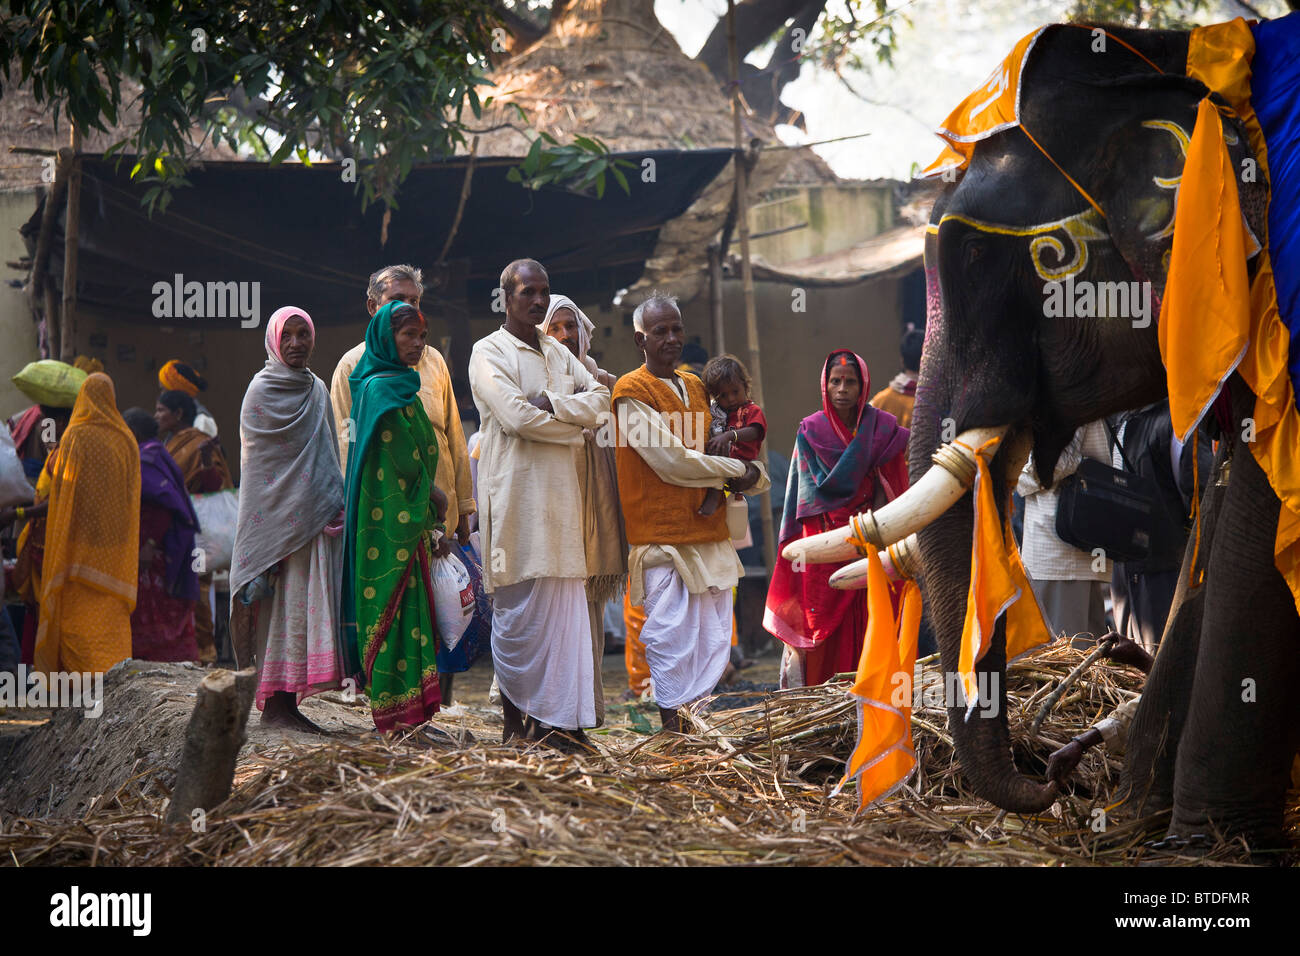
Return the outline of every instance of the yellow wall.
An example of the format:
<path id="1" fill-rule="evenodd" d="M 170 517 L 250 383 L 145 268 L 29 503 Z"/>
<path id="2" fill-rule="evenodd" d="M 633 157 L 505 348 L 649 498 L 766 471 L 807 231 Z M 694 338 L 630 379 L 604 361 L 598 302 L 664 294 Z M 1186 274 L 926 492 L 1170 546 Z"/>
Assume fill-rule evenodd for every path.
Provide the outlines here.
<path id="1" fill-rule="evenodd" d="M 751 207 L 749 219 L 751 235 L 759 235 L 774 230 L 805 223 L 804 227 L 751 240 L 752 253 L 772 264 L 786 264 L 807 258 L 839 251 L 894 227 L 894 180 L 873 182 L 848 183 L 778 188 L 770 191 L 764 201 Z"/>

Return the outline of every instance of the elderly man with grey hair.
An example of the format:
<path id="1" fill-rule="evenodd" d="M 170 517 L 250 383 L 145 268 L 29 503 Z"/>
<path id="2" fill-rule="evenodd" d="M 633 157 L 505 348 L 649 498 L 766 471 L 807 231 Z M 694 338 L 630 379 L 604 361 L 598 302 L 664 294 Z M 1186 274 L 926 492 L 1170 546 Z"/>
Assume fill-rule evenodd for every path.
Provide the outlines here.
<path id="1" fill-rule="evenodd" d="M 441 353 L 428 345 L 415 368 L 420 378 L 419 397 L 436 435 L 439 450 L 434 485 L 447 496 L 446 528 L 453 529 L 462 546 L 468 544 L 470 532 L 469 518 L 476 510 L 467 445 L 447 363 Z M 366 307 L 370 316 L 389 301 L 402 301 L 418 309 L 423 292 L 422 271 L 409 264 L 383 266 L 369 278 Z M 354 430 L 350 423 L 352 401 L 349 376 L 366 351 L 363 341 L 343 355 L 331 377 L 330 396 L 340 447 L 340 462 L 346 475 L 348 454 Z M 441 680 L 444 707 L 452 702 L 452 675 L 443 672 Z"/>
<path id="2" fill-rule="evenodd" d="M 770 485 L 760 463 L 706 454 L 710 418 L 709 401 L 700 378 L 677 368 L 685 339 L 683 320 L 674 298 L 655 293 L 633 311 L 634 339 L 646 362 L 618 380 L 613 392 L 618 482 L 629 545 L 630 601 L 644 606 L 646 617 L 640 636 L 664 730 L 680 731 L 679 708 L 711 692 L 727 667 L 732 629 L 732 591 L 743 571 L 727 527 L 724 508 L 705 516 L 697 513 L 708 488 L 726 488 L 731 491 L 764 490 Z"/>
<path id="3" fill-rule="evenodd" d="M 475 343 L 469 365 L 470 385 L 482 420 L 478 475 L 484 555 L 484 586 L 493 596 L 492 654 L 504 717 L 503 743 L 517 737 L 549 738 L 559 746 L 587 742 L 584 730 L 598 723 L 591 626 L 585 586 L 588 575 L 579 476 L 575 452 L 584 446 L 584 429 L 596 428 L 609 410 L 609 393 L 570 350 L 539 330 L 550 300 L 549 276 L 539 262 L 526 258 L 509 264 L 500 278 L 507 318 L 502 327 Z"/>

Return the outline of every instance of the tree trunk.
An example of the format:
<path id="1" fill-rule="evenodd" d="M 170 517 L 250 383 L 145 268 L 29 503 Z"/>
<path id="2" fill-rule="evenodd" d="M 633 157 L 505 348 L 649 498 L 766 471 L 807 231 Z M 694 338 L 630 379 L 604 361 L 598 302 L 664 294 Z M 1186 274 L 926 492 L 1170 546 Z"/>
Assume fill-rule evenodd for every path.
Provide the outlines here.
<path id="1" fill-rule="evenodd" d="M 221 669 L 208 674 L 200 683 L 195 707 L 188 727 L 175 787 L 165 818 L 168 823 L 186 822 L 195 809 L 211 810 L 227 799 L 231 792 L 237 755 L 245 740 L 245 728 L 257 685 L 257 671 L 253 667 L 237 672 Z"/>
<path id="2" fill-rule="evenodd" d="M 797 35 L 806 44 L 826 5 L 826 0 L 745 0 L 736 5 L 736 35 L 741 71 L 740 89 L 746 103 L 756 116 L 771 124 L 783 123 L 800 124 L 801 117 L 780 101 L 780 95 L 786 85 L 798 77 L 800 71 L 799 52 L 794 49 Z M 726 25 L 724 17 L 714 29 L 696 57 L 720 83 L 728 81 L 727 41 Z M 743 61 L 751 51 L 767 42 L 775 33 L 783 30 L 783 35 L 775 46 L 765 68 L 761 70 Z"/>
<path id="3" fill-rule="evenodd" d="M 79 130 L 74 124 L 71 134 L 71 157 L 68 169 L 67 193 L 65 223 L 65 238 L 62 307 L 60 313 L 60 359 L 69 365 L 73 362 L 75 353 L 77 278 L 79 239 L 80 185 L 80 165 L 79 158 L 81 139 Z"/>

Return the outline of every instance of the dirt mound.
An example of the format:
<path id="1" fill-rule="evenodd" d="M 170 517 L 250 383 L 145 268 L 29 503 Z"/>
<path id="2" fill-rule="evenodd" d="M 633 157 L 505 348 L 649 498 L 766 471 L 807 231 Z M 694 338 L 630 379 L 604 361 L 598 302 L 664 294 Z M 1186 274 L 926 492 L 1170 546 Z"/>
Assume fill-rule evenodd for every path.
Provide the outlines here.
<path id="1" fill-rule="evenodd" d="M 7 815 L 65 818 L 83 817 L 95 804 L 110 802 L 122 789 L 159 800 L 170 792 L 199 682 L 208 671 L 191 663 L 161 663 L 127 659 L 104 674 L 103 711 L 99 717 L 86 717 L 81 709 L 57 710 L 46 723 L 8 738 L 0 746 L 0 813 Z M 328 731 L 362 734 L 373 727 L 365 707 L 313 697 L 302 704 L 303 713 Z M 292 731 L 261 728 L 255 710 L 248 723 L 248 740 L 241 752 L 241 760 L 254 751 L 272 747 L 287 740 L 317 745 L 321 738 Z"/>

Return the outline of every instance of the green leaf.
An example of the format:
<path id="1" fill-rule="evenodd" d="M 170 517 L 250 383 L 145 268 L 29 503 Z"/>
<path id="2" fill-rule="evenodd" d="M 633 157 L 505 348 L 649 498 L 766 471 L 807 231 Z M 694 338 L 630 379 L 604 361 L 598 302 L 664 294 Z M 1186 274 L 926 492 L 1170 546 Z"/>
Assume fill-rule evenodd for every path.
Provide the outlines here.
<path id="1" fill-rule="evenodd" d="M 625 194 L 630 195 L 630 189 L 628 181 L 619 168 L 619 164 L 617 163 L 610 167 L 610 172 L 623 190 Z"/>
<path id="2" fill-rule="evenodd" d="M 542 139 L 539 137 L 532 142 L 523 162 L 523 170 L 530 175 L 538 171 L 539 167 L 540 159 L 542 155 Z"/>

